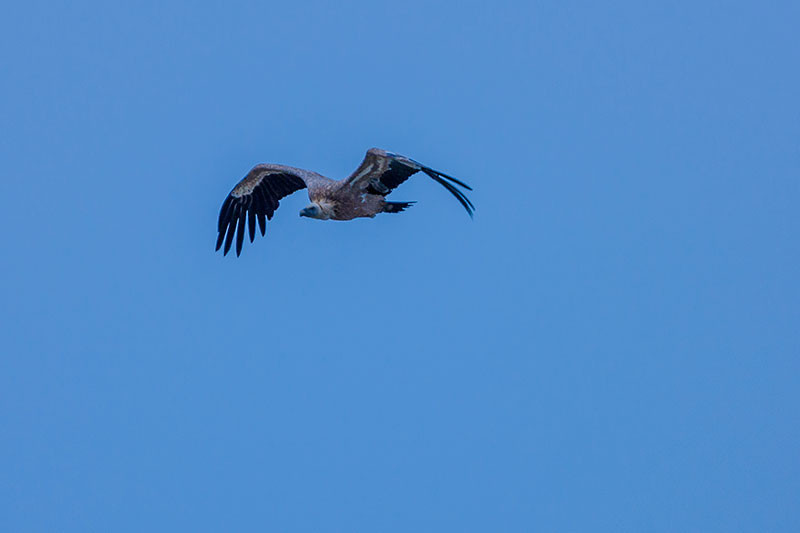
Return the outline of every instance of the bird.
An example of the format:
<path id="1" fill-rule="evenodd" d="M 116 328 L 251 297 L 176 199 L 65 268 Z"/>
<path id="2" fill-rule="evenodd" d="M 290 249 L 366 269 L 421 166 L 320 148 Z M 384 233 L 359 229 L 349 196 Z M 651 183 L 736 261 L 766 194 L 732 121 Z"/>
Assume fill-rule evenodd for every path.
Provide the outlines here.
<path id="1" fill-rule="evenodd" d="M 370 148 L 359 166 L 347 179 L 334 180 L 312 171 L 278 164 L 258 164 L 232 189 L 223 203 L 219 213 L 216 252 L 223 248 L 223 255 L 228 255 L 235 237 L 237 258 L 241 253 L 246 229 L 248 229 L 250 242 L 254 241 L 257 223 L 263 237 L 266 231 L 266 221 L 272 219 L 281 199 L 304 188 L 308 189 L 308 196 L 311 203 L 299 212 L 299 216 L 320 220 L 338 220 L 345 221 L 363 217 L 372 218 L 381 213 L 401 213 L 417 202 L 410 201 L 402 202 L 387 201 L 385 197 L 412 175 L 422 172 L 447 189 L 463 206 L 472 219 L 475 207 L 458 186 L 471 192 L 471 187 L 458 179 L 421 164 L 410 158 L 377 148 Z"/>

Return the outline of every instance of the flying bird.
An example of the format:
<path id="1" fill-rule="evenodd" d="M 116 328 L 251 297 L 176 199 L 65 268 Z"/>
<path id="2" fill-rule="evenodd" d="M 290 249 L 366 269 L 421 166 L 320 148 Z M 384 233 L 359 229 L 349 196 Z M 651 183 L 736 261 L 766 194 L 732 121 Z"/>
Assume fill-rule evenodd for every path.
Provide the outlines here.
<path id="1" fill-rule="evenodd" d="M 229 252 L 235 237 L 236 241 L 236 255 L 240 256 L 247 226 L 251 243 L 255 237 L 257 223 L 263 237 L 266 230 L 266 221 L 271 219 L 281 199 L 294 192 L 306 188 L 311 203 L 300 211 L 300 216 L 322 220 L 350 220 L 361 217 L 373 217 L 380 213 L 400 213 L 416 202 L 388 202 L 385 197 L 411 176 L 421 171 L 443 186 L 460 202 L 472 218 L 474 206 L 457 185 L 467 190 L 473 190 L 467 184 L 406 157 L 379 149 L 373 148 L 368 150 L 360 166 L 346 179 L 334 180 L 311 171 L 277 164 L 258 164 L 233 188 L 223 203 L 219 214 L 216 250 L 224 246 L 224 256 Z"/>

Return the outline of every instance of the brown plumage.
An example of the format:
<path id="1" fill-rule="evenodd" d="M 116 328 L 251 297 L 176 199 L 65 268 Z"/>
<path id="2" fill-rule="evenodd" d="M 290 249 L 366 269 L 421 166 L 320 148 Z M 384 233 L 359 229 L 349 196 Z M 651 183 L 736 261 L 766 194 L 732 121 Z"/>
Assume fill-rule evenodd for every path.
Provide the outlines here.
<path id="1" fill-rule="evenodd" d="M 421 171 L 439 183 L 458 199 L 471 217 L 474 210 L 473 204 L 456 185 L 468 190 L 472 190 L 468 185 L 452 177 L 420 164 L 414 160 L 373 147 L 367 153 L 359 167 L 346 179 L 337 181 L 307 170 L 277 164 L 261 164 L 256 166 L 234 188 L 223 203 L 219 217 L 216 250 L 224 246 L 224 255 L 228 252 L 236 238 L 236 255 L 240 255 L 247 226 L 251 243 L 255 237 L 257 224 L 263 237 L 266 230 L 266 221 L 271 219 L 282 198 L 306 187 L 312 203 L 301 211 L 299 215 L 324 220 L 349 220 L 361 217 L 373 217 L 380 212 L 395 213 L 402 212 L 415 202 L 389 202 L 384 198 L 412 175 Z"/>

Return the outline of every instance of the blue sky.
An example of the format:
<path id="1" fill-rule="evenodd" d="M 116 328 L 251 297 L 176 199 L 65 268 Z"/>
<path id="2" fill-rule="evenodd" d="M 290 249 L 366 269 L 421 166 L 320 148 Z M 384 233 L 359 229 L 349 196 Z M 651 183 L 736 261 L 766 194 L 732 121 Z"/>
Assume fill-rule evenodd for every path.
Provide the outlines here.
<path id="1" fill-rule="evenodd" d="M 798 531 L 800 486 L 798 218 L 800 118 L 796 3 L 699 2 L 623 3 L 562 2 L 142 3 L 29 2 L 6 7 L 0 26 L 4 244 L 0 318 L 0 528 L 4 531 Z M 405 154 L 473 185 L 474 222 L 448 193 L 424 176 L 410 179 L 391 199 L 420 201 L 407 213 L 345 223 L 300 219 L 305 193 L 286 198 L 263 237 L 237 258 L 213 253 L 217 212 L 229 189 L 258 161 L 306 167 L 337 179 L 350 174 L 371 145 Z"/>

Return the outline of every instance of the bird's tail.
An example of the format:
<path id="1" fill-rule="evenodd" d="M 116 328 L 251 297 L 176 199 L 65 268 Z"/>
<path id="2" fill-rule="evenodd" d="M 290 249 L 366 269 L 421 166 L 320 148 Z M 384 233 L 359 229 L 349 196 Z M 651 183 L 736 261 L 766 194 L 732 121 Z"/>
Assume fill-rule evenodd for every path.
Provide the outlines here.
<path id="1" fill-rule="evenodd" d="M 417 203 L 413 201 L 409 202 L 388 202 L 388 201 L 384 203 L 383 212 L 388 213 L 399 213 L 403 211 L 411 206 L 415 203 Z"/>

